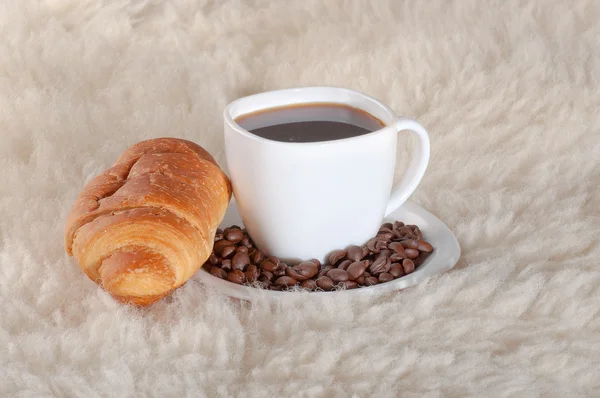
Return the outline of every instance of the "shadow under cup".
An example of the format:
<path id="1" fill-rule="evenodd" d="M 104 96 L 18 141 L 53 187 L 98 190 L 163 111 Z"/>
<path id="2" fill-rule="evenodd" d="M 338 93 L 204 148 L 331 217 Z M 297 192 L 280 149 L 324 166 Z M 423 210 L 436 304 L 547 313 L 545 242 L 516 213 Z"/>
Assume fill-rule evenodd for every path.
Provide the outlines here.
<path id="1" fill-rule="evenodd" d="M 326 87 L 310 87 L 269 92 L 238 99 L 227 106 L 224 112 L 226 158 L 235 197 L 244 224 L 255 243 L 264 252 L 291 263 L 313 258 L 324 262 L 328 253 L 352 244 L 362 245 L 377 232 L 390 202 L 396 157 L 397 117 L 387 106 L 369 96 L 350 90 Z M 313 142 L 284 142 L 263 138 L 248 131 L 262 126 L 247 126 L 246 130 L 235 121 L 242 116 L 281 107 L 301 107 L 308 104 L 335 104 L 358 109 L 385 125 L 374 131 L 348 138 Z M 322 115 L 322 120 L 327 120 L 327 115 Z"/>

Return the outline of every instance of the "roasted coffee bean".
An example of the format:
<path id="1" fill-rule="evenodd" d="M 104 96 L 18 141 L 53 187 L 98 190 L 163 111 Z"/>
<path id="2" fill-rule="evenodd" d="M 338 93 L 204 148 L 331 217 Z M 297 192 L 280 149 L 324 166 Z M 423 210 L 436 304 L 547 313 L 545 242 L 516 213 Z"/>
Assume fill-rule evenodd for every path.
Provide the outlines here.
<path id="1" fill-rule="evenodd" d="M 386 232 L 382 233 L 378 233 L 377 237 L 387 241 L 391 240 L 394 236 L 395 235 L 391 232 Z"/>
<path id="2" fill-rule="evenodd" d="M 248 236 L 244 236 L 240 242 L 240 246 L 241 245 L 245 247 L 249 248 L 253 247 L 253 245 L 249 237 Z"/>
<path id="3" fill-rule="evenodd" d="M 323 265 L 320 269 L 320 272 L 324 271 L 328 271 L 334 268 L 332 265 L 326 264 L 327 265 Z"/>
<path id="4" fill-rule="evenodd" d="M 274 278 L 274 274 L 272 272 L 264 270 L 262 270 L 261 273 L 261 277 L 267 278 L 267 279 L 272 281 Z"/>
<path id="5" fill-rule="evenodd" d="M 236 228 L 230 228 L 225 234 L 225 238 L 229 241 L 235 243 L 239 242 L 243 239 L 244 235 L 243 233 L 240 229 Z"/>
<path id="6" fill-rule="evenodd" d="M 394 232 L 394 233 L 397 238 L 403 239 L 407 237 L 412 237 L 413 235 L 412 230 L 404 226 L 399 228 Z"/>
<path id="7" fill-rule="evenodd" d="M 398 229 L 405 226 L 406 225 L 402 222 L 398 221 L 394 221 L 393 226 L 392 230 L 393 229 Z"/>
<path id="8" fill-rule="evenodd" d="M 287 265 L 286 267 L 282 267 L 280 264 L 273 272 L 274 276 L 275 274 L 275 279 L 276 279 L 281 276 L 284 276 L 286 273 Z"/>
<path id="9" fill-rule="evenodd" d="M 383 249 L 385 250 L 381 250 L 377 257 L 386 257 L 386 258 L 390 257 L 393 253 L 393 251 L 388 249 Z"/>
<path id="10" fill-rule="evenodd" d="M 377 240 L 374 246 L 374 251 L 373 249 L 372 254 L 377 254 L 381 251 L 383 242 Z"/>
<path id="11" fill-rule="evenodd" d="M 252 254 L 252 262 L 255 264 L 259 264 L 263 261 L 265 256 L 261 251 L 257 250 L 256 251 L 256 252 Z"/>
<path id="12" fill-rule="evenodd" d="M 388 272 L 394 277 L 397 278 L 405 275 L 405 273 L 403 267 L 401 263 L 392 263 Z"/>
<path id="13" fill-rule="evenodd" d="M 209 255 L 208 263 L 212 265 L 217 265 L 219 262 L 219 260 L 217 256 L 213 253 L 211 253 L 210 257 Z"/>
<path id="14" fill-rule="evenodd" d="M 334 285 L 334 283 L 330 277 L 326 276 L 320 276 L 316 281 L 317 286 L 323 290 L 328 291 L 332 289 Z"/>
<path id="15" fill-rule="evenodd" d="M 393 262 L 397 262 L 402 260 L 405 258 L 407 258 L 406 253 L 402 252 L 404 253 L 402 254 L 395 253 L 390 256 L 390 260 Z"/>
<path id="16" fill-rule="evenodd" d="M 349 281 L 343 281 L 338 284 L 339 287 L 346 290 L 358 288 L 358 284 L 356 282 L 347 280 Z"/>
<path id="17" fill-rule="evenodd" d="M 301 283 L 301 287 L 308 290 L 315 290 L 317 287 L 316 281 L 312 279 L 307 279 L 309 280 L 306 280 Z"/>
<path id="18" fill-rule="evenodd" d="M 235 251 L 235 246 L 230 242 L 227 240 L 220 240 L 214 244 L 214 251 L 217 255 L 222 256 L 222 252 L 225 247 L 227 247 L 231 246 Z"/>
<path id="19" fill-rule="evenodd" d="M 378 253 L 382 250 L 385 249 L 387 249 L 387 242 L 382 240 L 380 240 L 376 242 L 375 246 L 376 250 L 375 252 Z"/>
<path id="20" fill-rule="evenodd" d="M 352 262 L 351 260 L 342 260 L 344 261 L 340 262 L 337 268 L 341 269 L 346 270 L 348 267 Z"/>
<path id="21" fill-rule="evenodd" d="M 416 240 L 410 239 L 406 239 L 401 242 L 401 245 L 406 249 L 417 249 L 419 245 L 419 244 Z"/>
<path id="22" fill-rule="evenodd" d="M 387 282 L 413 272 L 424 260 L 433 249 L 432 245 L 423 239 L 421 230 L 416 225 L 405 225 L 400 222 L 382 224 L 376 237 L 372 238 L 363 246 L 350 245 L 346 249 L 334 250 L 328 257 L 328 263 L 323 265 L 315 258 L 290 267 L 275 256 L 268 257 L 254 246 L 246 230 L 235 225 L 216 232 L 213 251 L 206 262 L 206 267 L 212 275 L 239 284 L 247 283 L 253 286 L 276 291 L 287 290 L 295 286 L 300 286 L 309 291 L 317 290 L 350 289 Z"/>
<path id="23" fill-rule="evenodd" d="M 347 269 L 349 280 L 354 281 L 364 273 L 367 267 L 365 263 L 361 261 L 356 261 L 349 265 Z"/>
<path id="24" fill-rule="evenodd" d="M 245 273 L 246 280 L 248 283 L 252 283 L 256 281 L 260 275 L 260 273 L 257 266 L 255 265 L 249 265 Z"/>
<path id="25" fill-rule="evenodd" d="M 320 270 L 316 277 L 314 278 L 316 279 L 321 278 L 319 277 L 325 276 L 328 271 Z"/>
<path id="26" fill-rule="evenodd" d="M 260 268 L 261 268 L 266 271 L 273 272 L 278 268 L 278 264 L 275 263 L 269 258 L 260 263 Z"/>
<path id="27" fill-rule="evenodd" d="M 367 246 L 365 245 L 366 246 L 362 247 L 363 251 L 363 258 L 370 254 L 370 252 Z"/>
<path id="28" fill-rule="evenodd" d="M 368 241 L 366 245 L 367 249 L 371 252 L 377 252 L 380 250 L 377 250 L 376 246 L 377 240 L 374 238 Z"/>
<path id="29" fill-rule="evenodd" d="M 417 249 L 420 251 L 424 252 L 429 253 L 433 251 L 433 249 L 432 245 L 428 242 L 421 240 L 419 242 L 418 240 L 418 245 Z"/>
<path id="30" fill-rule="evenodd" d="M 367 242 L 367 247 L 369 251 L 369 255 L 377 254 L 380 252 L 381 248 L 382 241 L 372 240 L 372 243 L 371 241 Z"/>
<path id="31" fill-rule="evenodd" d="M 210 270 L 210 272 L 212 275 L 217 277 L 223 279 L 227 278 L 227 272 L 220 268 L 216 266 L 212 266 Z"/>
<path id="32" fill-rule="evenodd" d="M 350 260 L 355 261 L 359 261 L 364 257 L 363 253 L 363 249 L 360 247 L 355 245 L 351 245 L 346 249 L 347 253 L 346 257 Z"/>
<path id="33" fill-rule="evenodd" d="M 226 271 L 228 272 L 232 270 L 232 267 L 231 260 L 227 259 L 225 259 L 221 261 L 221 268 Z"/>
<path id="34" fill-rule="evenodd" d="M 405 255 L 405 250 L 403 245 L 399 242 L 393 242 L 389 244 L 388 243 L 388 248 L 401 255 Z"/>
<path id="35" fill-rule="evenodd" d="M 349 278 L 347 271 L 337 268 L 335 268 L 327 272 L 327 276 L 333 281 L 336 283 L 344 281 L 347 281 Z"/>
<path id="36" fill-rule="evenodd" d="M 377 258 L 369 268 L 370 273 L 374 275 L 378 275 L 382 273 L 384 273 L 388 271 L 391 265 L 391 262 L 389 258 L 383 257 L 379 257 L 381 258 Z"/>
<path id="37" fill-rule="evenodd" d="M 371 276 L 365 278 L 365 286 L 371 286 L 375 285 L 379 283 L 379 279 L 375 277 Z"/>
<path id="38" fill-rule="evenodd" d="M 267 289 L 271 284 L 272 286 L 272 281 L 269 279 L 263 277 L 259 277 L 259 284 L 263 289 Z"/>
<path id="39" fill-rule="evenodd" d="M 401 230 L 394 230 L 394 236 L 393 240 L 396 241 L 401 241 L 405 236 L 405 234 L 401 234 L 403 233 L 399 231 Z"/>
<path id="40" fill-rule="evenodd" d="M 314 262 L 310 261 L 305 261 L 293 267 L 292 267 L 296 273 L 302 275 L 304 279 L 308 279 L 313 277 L 318 274 L 319 269 L 318 267 Z"/>
<path id="41" fill-rule="evenodd" d="M 278 266 L 279 266 L 280 262 L 280 259 L 278 257 L 272 256 L 270 257 L 269 257 L 266 259 L 272 262 Z"/>
<path id="42" fill-rule="evenodd" d="M 295 268 L 296 267 L 287 267 L 286 270 L 286 275 L 295 279 L 298 281 L 304 281 L 309 279 L 309 278 L 304 276 L 296 271 Z"/>
<path id="43" fill-rule="evenodd" d="M 286 274 L 286 270 L 288 267 L 289 266 L 285 263 L 280 263 L 276 270 L 274 272 L 275 276 L 283 276 Z"/>
<path id="44" fill-rule="evenodd" d="M 414 262 L 410 259 L 405 259 L 404 261 L 403 259 L 402 265 L 405 273 L 408 274 L 413 272 L 415 268 L 415 266 Z"/>
<path id="45" fill-rule="evenodd" d="M 329 270 L 333 269 L 333 267 L 329 265 L 325 265 L 327 266 L 322 267 L 318 274 L 318 277 L 324 276 Z"/>
<path id="46" fill-rule="evenodd" d="M 223 234 L 223 230 L 221 228 L 217 228 L 216 233 L 217 234 Z"/>
<path id="47" fill-rule="evenodd" d="M 296 285 L 297 281 L 297 280 L 291 277 L 287 276 L 280 276 L 275 282 L 276 285 L 289 287 L 292 286 Z"/>
<path id="48" fill-rule="evenodd" d="M 233 270 L 227 274 L 227 279 L 231 282 L 238 284 L 241 284 L 245 282 L 245 277 L 244 273 L 240 270 Z"/>
<path id="49" fill-rule="evenodd" d="M 311 260 L 307 260 L 315 264 L 318 268 L 321 267 L 321 262 L 317 259 L 309 259 Z"/>
<path id="50" fill-rule="evenodd" d="M 240 252 L 236 254 L 235 255 L 231 260 L 232 268 L 235 269 L 243 271 L 250 263 L 250 259 L 247 253 Z"/>
<path id="51" fill-rule="evenodd" d="M 275 270 L 273 270 L 273 275 L 275 275 L 275 278 L 276 280 L 278 276 L 283 276 L 285 275 L 285 271 L 287 268 L 287 264 L 283 263 L 279 263 L 279 264 Z"/>
<path id="52" fill-rule="evenodd" d="M 415 249 L 405 249 L 406 256 L 410 259 L 416 259 L 419 255 L 419 251 Z"/>
<path id="53" fill-rule="evenodd" d="M 334 265 L 346 256 L 346 250 L 336 250 L 332 252 L 331 253 L 328 258 L 329 264 Z"/>
<path id="54" fill-rule="evenodd" d="M 236 247 L 232 245 L 230 245 L 224 247 L 221 252 L 221 257 L 226 258 L 230 258 L 234 255 L 236 251 Z"/>

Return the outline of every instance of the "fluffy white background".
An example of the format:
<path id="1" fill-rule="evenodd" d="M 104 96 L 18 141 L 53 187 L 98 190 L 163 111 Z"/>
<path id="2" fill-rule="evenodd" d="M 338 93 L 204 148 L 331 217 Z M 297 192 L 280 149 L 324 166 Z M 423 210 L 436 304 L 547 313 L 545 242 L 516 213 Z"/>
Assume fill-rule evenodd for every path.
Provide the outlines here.
<path id="1" fill-rule="evenodd" d="M 30 2 L 14 0 L 0 3 L 0 395 L 30 397 L 63 396 L 332 396 L 594 396 L 600 392 L 600 247 L 598 243 L 600 198 L 600 1 L 585 1 L 321 1 L 163 1 L 112 2 L 72 0 Z M 142 139 L 167 135 L 187 138 L 202 144 L 223 162 L 221 109 L 231 100 L 258 91 L 305 85 L 335 85 L 357 89 L 382 99 L 400 114 L 420 120 L 432 133 L 431 165 L 413 199 L 439 216 L 456 232 L 464 253 L 455 270 L 397 294 L 362 302 L 287 300 L 276 306 L 231 302 L 192 280 L 171 298 L 143 311 L 122 307 L 86 278 L 63 250 L 62 235 L 66 212 L 84 183 L 109 165 L 128 146 Z"/>

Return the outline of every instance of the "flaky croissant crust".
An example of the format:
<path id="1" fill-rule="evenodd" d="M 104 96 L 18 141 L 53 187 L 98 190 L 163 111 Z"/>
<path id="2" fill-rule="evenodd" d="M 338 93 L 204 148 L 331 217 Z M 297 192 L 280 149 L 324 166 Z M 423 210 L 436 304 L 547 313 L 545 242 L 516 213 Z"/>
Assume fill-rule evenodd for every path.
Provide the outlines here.
<path id="1" fill-rule="evenodd" d="M 187 281 L 206 261 L 212 249 L 214 234 L 226 211 L 232 192 L 230 182 L 210 154 L 201 147 L 189 141 L 171 138 L 160 138 L 140 142 L 124 152 L 113 166 L 89 182 L 77 198 L 67 218 L 65 233 L 65 245 L 67 253 L 72 254 L 88 277 L 101 285 L 118 300 L 139 305 L 147 305 L 163 297 Z"/>

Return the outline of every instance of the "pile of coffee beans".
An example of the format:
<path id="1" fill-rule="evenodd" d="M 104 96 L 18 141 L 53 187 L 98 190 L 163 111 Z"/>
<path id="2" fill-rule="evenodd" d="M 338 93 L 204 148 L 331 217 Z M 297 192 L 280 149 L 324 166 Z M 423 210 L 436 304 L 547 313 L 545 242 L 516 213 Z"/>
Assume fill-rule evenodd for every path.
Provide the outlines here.
<path id="1" fill-rule="evenodd" d="M 322 264 L 316 259 L 305 261 L 295 265 L 289 265 L 283 262 L 279 258 L 266 255 L 256 248 L 245 230 L 236 225 L 217 231 L 213 251 L 204 267 L 214 276 L 238 284 L 243 284 L 270 290 L 294 290 L 301 288 L 311 291 L 327 291 L 343 289 L 351 289 L 370 286 L 391 281 L 413 272 L 433 250 L 432 245 L 425 240 L 417 225 L 407 225 L 397 221 L 393 223 L 384 223 L 375 237 L 362 246 L 352 245 L 344 249 L 336 250 L 329 254 L 327 264 Z"/>

